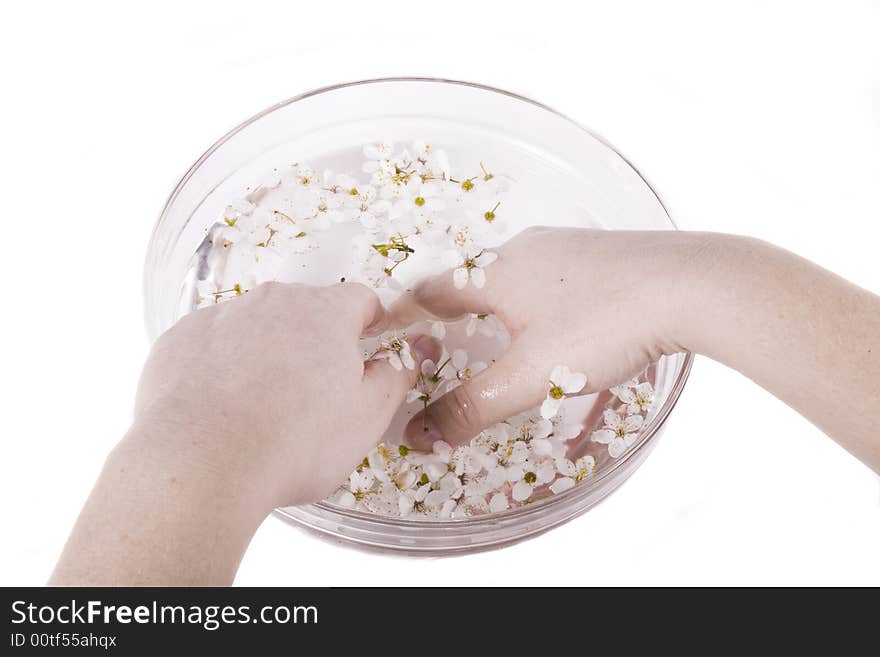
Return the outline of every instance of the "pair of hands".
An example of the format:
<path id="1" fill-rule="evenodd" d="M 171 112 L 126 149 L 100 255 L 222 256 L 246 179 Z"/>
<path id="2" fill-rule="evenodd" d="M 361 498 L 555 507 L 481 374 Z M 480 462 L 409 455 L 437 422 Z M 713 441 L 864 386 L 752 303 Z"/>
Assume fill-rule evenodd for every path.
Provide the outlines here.
<path id="1" fill-rule="evenodd" d="M 494 365 L 429 406 L 426 433 L 423 416 L 415 416 L 405 431 L 407 441 L 422 446 L 441 437 L 455 445 L 495 422 L 541 403 L 552 368 L 560 363 L 587 374 L 587 393 L 623 382 L 661 355 L 688 349 L 734 367 L 809 419 L 869 466 L 880 472 L 880 443 L 875 422 L 880 413 L 880 298 L 797 256 L 757 240 L 732 236 L 675 232 L 612 232 L 570 229 L 530 229 L 500 247 L 483 288 L 454 289 L 451 272 L 425 281 L 386 312 L 370 289 L 352 284 L 321 288 L 268 283 L 238 300 L 192 313 L 158 339 L 143 373 L 132 428 L 111 454 L 73 530 L 52 577 L 51 584 L 229 584 L 253 534 L 272 508 L 326 498 L 378 440 L 414 382 L 420 368 L 395 370 L 386 358 L 365 362 L 358 337 L 432 318 L 451 319 L 468 312 L 496 314 L 512 333 L 511 347 Z M 430 337 L 409 335 L 414 361 L 439 358 L 440 345 Z"/>
<path id="2" fill-rule="evenodd" d="M 144 370 L 137 398 L 135 424 L 168 429 L 149 432 L 152 450 L 231 477 L 261 482 L 266 507 L 310 502 L 328 495 L 380 438 L 416 378 L 421 360 L 439 358 L 441 345 L 428 336 L 409 336 L 416 369 L 394 370 L 385 359 L 364 361 L 358 338 L 428 318 L 451 320 L 467 313 L 494 313 L 513 336 L 509 350 L 496 364 L 429 406 L 427 423 L 420 413 L 407 427 L 406 440 L 421 447 L 441 438 L 452 444 L 462 443 L 499 420 L 539 404 L 545 395 L 548 375 L 556 364 L 565 364 L 588 375 L 587 392 L 604 389 L 626 380 L 662 354 L 681 350 L 675 324 L 687 302 L 683 273 L 700 253 L 706 240 L 692 234 L 537 228 L 525 231 L 498 249 L 499 259 L 488 269 L 486 286 L 455 289 L 449 273 L 425 281 L 386 312 L 373 292 L 357 283 L 320 288 L 265 283 L 241 299 L 191 313 L 158 339 Z"/>

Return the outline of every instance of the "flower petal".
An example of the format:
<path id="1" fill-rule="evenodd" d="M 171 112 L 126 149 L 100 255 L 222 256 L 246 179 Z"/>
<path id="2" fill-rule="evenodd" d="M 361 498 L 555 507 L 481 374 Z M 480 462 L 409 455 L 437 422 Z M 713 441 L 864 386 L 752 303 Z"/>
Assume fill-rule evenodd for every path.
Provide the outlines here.
<path id="1" fill-rule="evenodd" d="M 579 392 L 585 387 L 587 380 L 586 375 L 582 373 L 571 373 L 567 378 L 564 383 L 561 384 L 565 393 L 572 394 Z"/>
<path id="2" fill-rule="evenodd" d="M 617 386 L 610 389 L 611 393 L 618 397 L 619 400 L 624 403 L 629 404 L 635 401 L 636 397 L 635 393 L 629 388 L 625 386 Z"/>
<path id="3" fill-rule="evenodd" d="M 549 489 L 555 494 L 559 494 L 571 488 L 575 485 L 575 481 L 570 477 L 563 477 L 558 479 L 549 486 Z"/>
<path id="4" fill-rule="evenodd" d="M 551 372 L 550 377 L 550 381 L 554 382 L 556 385 L 560 385 L 564 381 L 565 381 L 570 373 L 570 371 L 568 367 L 561 365 L 557 365 Z"/>
<path id="5" fill-rule="evenodd" d="M 643 425 L 644 419 L 639 415 L 629 415 L 624 419 L 623 424 L 624 429 L 627 433 L 639 431 Z"/>
<path id="6" fill-rule="evenodd" d="M 518 481 L 513 487 L 511 494 L 514 500 L 521 502 L 525 501 L 532 495 L 533 489 L 532 485 L 524 481 Z"/>
<path id="7" fill-rule="evenodd" d="M 453 452 L 452 447 L 446 442 L 442 440 L 437 440 L 432 445 L 432 452 L 445 463 L 449 463 Z"/>
<path id="8" fill-rule="evenodd" d="M 534 454 L 540 456 L 546 456 L 552 454 L 552 444 L 547 438 L 533 438 L 530 443 L 530 446 Z"/>
<path id="9" fill-rule="evenodd" d="M 471 270 L 470 274 L 470 278 L 474 286 L 479 289 L 484 288 L 486 280 L 486 275 L 484 270 L 480 267 L 476 267 Z"/>
<path id="10" fill-rule="evenodd" d="M 441 255 L 441 262 L 445 267 L 450 268 L 460 267 L 464 264 L 465 260 L 461 253 L 456 250 L 446 250 Z"/>
<path id="11" fill-rule="evenodd" d="M 427 506 L 432 507 L 438 507 L 445 503 L 450 497 L 449 492 L 442 490 L 433 490 L 427 494 L 424 501 Z"/>
<path id="12" fill-rule="evenodd" d="M 541 405 L 541 416 L 546 419 L 549 419 L 553 417 L 557 414 L 562 402 L 562 399 L 555 399 L 548 396 Z"/>
<path id="13" fill-rule="evenodd" d="M 453 279 L 454 285 L 456 289 L 463 289 L 466 287 L 469 277 L 468 270 L 462 267 L 453 270 Z"/>
<path id="14" fill-rule="evenodd" d="M 555 431 L 552 422 L 548 419 L 542 418 L 536 422 L 531 432 L 532 438 L 545 438 Z"/>
<path id="15" fill-rule="evenodd" d="M 613 458 L 617 458 L 623 454 L 626 450 L 626 446 L 625 442 L 622 438 L 616 437 L 609 443 L 608 448 L 609 455 Z"/>
<path id="16" fill-rule="evenodd" d="M 558 439 L 563 441 L 567 441 L 577 437 L 582 433 L 583 428 L 580 424 L 574 423 L 560 423 L 554 427 L 553 436 Z"/>
<path id="17" fill-rule="evenodd" d="M 619 414 L 615 410 L 611 409 L 606 409 L 603 413 L 603 419 L 607 427 L 614 430 L 619 429 L 622 425 L 622 420 Z"/>
<path id="18" fill-rule="evenodd" d="M 570 477 L 574 477 L 577 471 L 574 463 L 570 459 L 564 458 L 566 459 L 558 459 L 556 462 L 556 467 L 560 474 Z"/>
<path id="19" fill-rule="evenodd" d="M 509 502 L 507 496 L 501 493 L 495 493 L 491 498 L 489 502 L 489 510 L 493 513 L 497 513 L 505 510 L 509 508 Z"/>
<path id="20" fill-rule="evenodd" d="M 602 444 L 608 444 L 617 437 L 617 432 L 606 429 L 594 431 L 590 439 L 594 442 Z"/>
<path id="21" fill-rule="evenodd" d="M 355 507 L 356 503 L 356 498 L 351 492 L 347 491 L 342 491 L 338 496 L 336 502 L 339 505 L 346 508 L 351 508 Z"/>
<path id="22" fill-rule="evenodd" d="M 536 484 L 541 485 L 551 482 L 555 478 L 556 472 L 554 465 L 548 461 L 539 466 L 536 472 L 537 479 Z"/>

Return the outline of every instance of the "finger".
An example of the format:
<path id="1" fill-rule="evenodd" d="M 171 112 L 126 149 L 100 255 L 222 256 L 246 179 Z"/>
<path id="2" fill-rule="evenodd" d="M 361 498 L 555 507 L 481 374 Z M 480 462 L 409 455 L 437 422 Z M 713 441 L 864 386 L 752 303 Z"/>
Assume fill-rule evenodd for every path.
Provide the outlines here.
<path id="1" fill-rule="evenodd" d="M 388 323 L 388 314 L 375 292 L 365 285 L 358 283 L 339 283 L 331 287 L 341 296 L 340 300 L 345 307 L 356 314 L 358 322 L 359 336 L 368 336 L 377 335 L 385 331 Z"/>
<path id="2" fill-rule="evenodd" d="M 410 352 L 415 366 L 411 369 L 404 367 L 396 370 L 387 358 L 369 360 L 365 363 L 363 379 L 364 395 L 371 413 L 376 416 L 376 421 L 386 428 L 408 392 L 416 383 L 423 361 L 429 359 L 437 361 L 442 353 L 442 345 L 434 338 L 424 335 L 410 336 L 408 341 Z"/>
<path id="3" fill-rule="evenodd" d="M 427 279 L 420 283 L 410 292 L 402 296 L 388 311 L 388 325 L 393 328 L 402 328 L 423 320 L 453 320 L 467 313 L 490 313 L 494 312 L 489 301 L 489 282 L 481 289 L 470 284 L 462 289 L 455 288 L 452 272 L 448 271 Z"/>
<path id="4" fill-rule="evenodd" d="M 429 448 L 437 440 L 444 440 L 453 446 L 465 443 L 485 429 L 509 417 L 538 405 L 546 395 L 548 372 L 531 361 L 527 352 L 515 342 L 499 361 L 473 378 L 443 396 L 412 418 L 405 430 L 404 439 L 415 448 Z"/>

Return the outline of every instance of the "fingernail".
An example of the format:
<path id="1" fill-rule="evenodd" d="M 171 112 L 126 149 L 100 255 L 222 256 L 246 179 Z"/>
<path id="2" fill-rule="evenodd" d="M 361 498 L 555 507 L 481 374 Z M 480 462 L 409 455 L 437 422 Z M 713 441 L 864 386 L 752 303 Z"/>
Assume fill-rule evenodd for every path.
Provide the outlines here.
<path id="1" fill-rule="evenodd" d="M 423 412 L 415 416 L 408 424 L 404 431 L 404 439 L 412 448 L 419 449 L 430 450 L 434 442 L 443 439 L 443 436 L 438 425 L 431 419 L 430 415 Z"/>
<path id="2" fill-rule="evenodd" d="M 433 337 L 426 335 L 418 335 L 409 340 L 410 347 L 414 360 L 419 364 L 423 361 L 428 359 L 437 360 L 442 350 L 439 342 Z"/>

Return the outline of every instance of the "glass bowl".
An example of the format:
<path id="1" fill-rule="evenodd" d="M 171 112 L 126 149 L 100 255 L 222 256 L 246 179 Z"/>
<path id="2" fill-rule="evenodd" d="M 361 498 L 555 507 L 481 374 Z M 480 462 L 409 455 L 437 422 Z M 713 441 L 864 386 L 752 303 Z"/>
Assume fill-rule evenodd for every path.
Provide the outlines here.
<path id="1" fill-rule="evenodd" d="M 398 143 L 425 138 L 498 163 L 525 192 L 512 226 L 514 233 L 533 224 L 643 230 L 667 230 L 676 228 L 656 193 L 638 171 L 606 141 L 551 109 L 522 96 L 477 84 L 437 79 L 395 78 L 347 83 L 310 92 L 268 108 L 226 134 L 198 159 L 172 191 L 153 232 L 145 269 L 146 324 L 152 340 L 193 307 L 193 287 L 199 272 L 193 266 L 194 255 L 225 206 L 281 162 L 344 160 L 360 145 L 380 139 Z M 391 518 L 342 508 L 326 502 L 276 510 L 280 517 L 326 536 L 365 547 L 415 554 L 440 554 L 472 551 L 497 547 L 534 536 L 585 512 L 619 487 L 645 459 L 656 442 L 686 382 L 693 358 L 690 353 L 661 358 L 653 367 L 656 401 L 637 442 L 624 455 L 600 467 L 594 475 L 566 492 L 503 512 L 445 521 Z"/>

